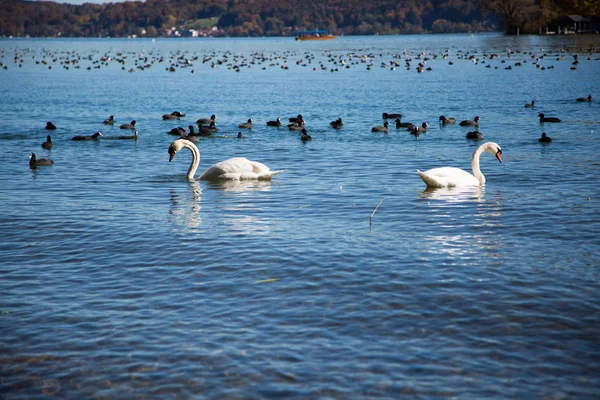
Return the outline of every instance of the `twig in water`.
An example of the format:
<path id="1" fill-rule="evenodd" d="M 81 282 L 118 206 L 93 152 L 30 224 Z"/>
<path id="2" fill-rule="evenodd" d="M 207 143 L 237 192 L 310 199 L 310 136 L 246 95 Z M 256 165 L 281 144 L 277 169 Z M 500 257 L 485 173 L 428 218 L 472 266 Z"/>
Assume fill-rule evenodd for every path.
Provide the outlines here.
<path id="1" fill-rule="evenodd" d="M 382 203 L 384 199 L 384 197 L 382 197 L 382 198 L 378 204 L 375 208 L 370 217 L 370 226 L 372 226 L 372 219 L 377 210 Z"/>

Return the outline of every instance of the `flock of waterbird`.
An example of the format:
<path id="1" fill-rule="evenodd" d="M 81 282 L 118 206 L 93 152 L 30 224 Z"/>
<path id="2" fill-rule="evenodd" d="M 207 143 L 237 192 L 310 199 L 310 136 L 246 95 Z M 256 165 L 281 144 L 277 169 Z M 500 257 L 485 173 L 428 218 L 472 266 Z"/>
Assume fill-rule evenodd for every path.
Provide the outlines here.
<path id="1" fill-rule="evenodd" d="M 487 142 L 478 147 L 471 159 L 473 174 L 454 167 L 433 168 L 424 172 L 417 170 L 418 174 L 428 187 L 446 187 L 484 185 L 486 180 L 479 167 L 479 157 L 485 152 L 490 152 L 501 162 L 502 149 L 497 143 Z M 182 127 L 173 128 L 166 133 L 179 137 L 168 146 L 169 162 L 173 159 L 176 153 L 184 148 L 189 149 L 193 156 L 186 178 L 193 180 L 200 161 L 200 151 L 196 145 L 201 137 L 208 137 L 219 131 L 216 122 L 217 118 L 214 114 L 209 117 L 196 120 L 197 131 L 193 125 L 189 125 L 187 131 Z M 238 157 L 219 162 L 207 169 L 198 178 L 202 180 L 247 180 L 251 179 L 268 180 L 284 170 L 271 171 L 265 164 Z M 403 122 L 401 113 L 384 113 L 382 115 L 385 124 L 373 126 L 370 132 L 381 133 L 390 133 L 390 120 L 394 120 L 396 129 L 404 129 L 417 138 L 422 134 L 426 133 L 429 126 L 426 121 L 419 125 L 409 122 Z M 278 118 L 266 122 L 266 126 L 280 128 L 284 126 L 290 131 L 300 131 L 300 140 L 304 142 L 312 140 L 306 129 L 306 122 L 301 113 L 289 118 L 286 125 Z M 80 141 L 91 141 L 100 139 L 137 140 L 136 119 L 118 126 L 123 130 L 135 130 L 134 134 L 108 137 L 104 137 L 100 131 L 91 135 L 76 135 L 71 140 Z M 469 128 L 479 128 L 480 116 L 458 122 L 456 118 L 441 115 L 438 123 L 443 126 L 455 124 Z M 36 153 L 31 153 L 29 164 L 31 169 L 54 164 L 51 158 L 37 158 Z M 236 137 L 243 138 L 242 130 L 250 130 L 254 127 L 252 117 L 236 126 L 240 129 Z M 178 110 L 162 115 L 162 120 L 179 120 L 186 115 Z M 560 123 L 560 119 L 556 117 L 548 117 L 539 112 L 538 116 L 540 123 Z M 467 132 L 466 139 L 483 140 L 483 134 L 477 130 Z M 340 117 L 328 123 L 332 129 L 339 130 L 345 125 Z M 50 151 L 53 146 L 50 134 L 40 146 Z M 552 140 L 544 131 L 538 141 L 542 143 L 548 143 Z M 112 115 L 102 123 L 112 126 L 117 123 Z M 590 96 L 577 98 L 576 102 L 591 102 L 594 97 Z M 46 125 L 46 130 L 57 130 L 56 125 L 49 121 Z M 535 107 L 535 100 L 523 106 L 530 109 Z"/>
<path id="2" fill-rule="evenodd" d="M 297 49 L 280 52 L 256 51 L 247 54 L 230 51 L 206 51 L 195 52 L 176 50 L 165 56 L 155 49 L 136 51 L 108 51 L 103 54 L 97 51 L 86 54 L 76 51 L 59 51 L 43 49 L 41 55 L 34 53 L 29 48 L 15 49 L 13 64 L 21 68 L 31 59 L 36 65 L 50 69 L 54 66 L 66 70 L 81 69 L 94 70 L 119 65 L 121 70 L 132 72 L 145 71 L 162 64 L 168 73 L 187 71 L 195 74 L 200 67 L 223 68 L 237 72 L 251 68 L 288 70 L 292 68 L 310 68 L 314 71 L 338 72 L 362 66 L 371 71 L 377 66 L 393 71 L 401 67 L 421 73 L 433 70 L 432 65 L 433 60 L 443 61 L 451 66 L 461 61 L 468 62 L 488 68 L 509 70 L 524 66 L 528 62 L 541 70 L 554 69 L 549 63 L 566 61 L 567 49 L 532 52 L 508 49 L 502 54 L 477 50 L 469 51 L 445 49 L 439 53 L 420 51 L 416 53 L 359 49 L 343 52 L 326 50 L 323 54 L 325 58 L 318 59 L 312 51 Z M 473 174 L 467 178 L 451 169 L 440 169 L 419 174 L 428 186 L 455 186 L 476 184 L 473 178 L 482 185 L 485 181 L 479 170 L 479 155 L 486 151 L 491 152 L 500 160 L 501 149 L 497 144 L 490 142 L 484 144 L 472 155 Z M 216 115 L 198 119 L 195 126 L 191 124 L 187 128 L 175 127 L 167 133 L 179 137 L 169 146 L 170 159 L 182 148 L 189 148 L 194 156 L 199 138 L 211 136 L 218 132 Z M 200 179 L 271 179 L 267 166 L 237 161 L 219 165 L 229 168 L 230 174 L 218 174 L 214 167 L 211 173 L 201 174 Z M 388 133 L 393 125 L 398 130 L 406 130 L 417 138 L 428 131 L 429 126 L 427 122 L 419 124 L 403 121 L 401 113 L 383 113 L 383 125 L 372 126 L 371 131 L 377 133 Z M 284 124 L 280 118 L 265 123 L 271 127 L 286 127 L 291 131 L 298 131 L 302 142 L 312 141 L 312 136 L 308 134 L 303 116 L 299 114 Z M 483 134 L 478 131 L 480 116 L 459 122 L 454 118 L 441 115 L 438 120 L 441 126 L 454 124 L 473 129 L 466 133 L 466 139 L 483 140 Z M 72 140 L 125 139 L 137 140 L 138 136 L 135 119 L 129 123 L 120 125 L 121 129 L 136 131 L 133 135 L 105 137 L 99 131 L 92 135 L 75 136 Z M 37 158 L 33 152 L 30 157 L 30 168 L 52 165 L 53 161 L 48 158 Z M 243 138 L 242 131 L 252 129 L 255 122 L 251 118 L 239 124 L 237 138 Z M 182 112 L 175 111 L 161 116 L 165 120 L 179 120 L 185 116 Z M 561 120 L 556 117 L 548 117 L 539 112 L 539 123 L 555 123 Z M 576 70 L 583 58 L 578 54 L 572 54 L 571 70 Z M 330 122 L 330 128 L 338 130 L 343 128 L 344 124 L 341 117 Z M 589 53 L 587 60 L 597 51 L 593 48 L 579 48 L 579 53 Z M 41 146 L 48 151 L 53 147 L 50 135 Z M 253 168 L 256 175 L 241 173 L 242 163 L 244 168 Z M 553 141 L 544 132 L 538 142 L 545 143 Z M 114 115 L 103 121 L 107 125 L 116 125 Z M 575 99 L 580 102 L 592 102 L 592 95 Z M 46 130 L 57 129 L 53 122 L 47 122 Z M 0 68 L 8 70 L 8 62 L 0 61 Z M 535 108 L 535 101 L 525 104 L 525 108 Z M 439 179 L 431 176 L 435 173 L 448 175 Z M 1 49 L 0 58 L 4 59 L 6 51 Z"/>

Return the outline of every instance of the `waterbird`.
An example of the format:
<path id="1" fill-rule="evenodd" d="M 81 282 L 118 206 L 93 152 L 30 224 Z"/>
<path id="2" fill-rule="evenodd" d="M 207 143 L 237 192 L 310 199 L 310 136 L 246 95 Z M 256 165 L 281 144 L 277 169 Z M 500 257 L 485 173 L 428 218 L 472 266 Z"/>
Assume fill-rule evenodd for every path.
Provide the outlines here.
<path id="1" fill-rule="evenodd" d="M 162 115 L 162 119 L 165 120 L 178 120 L 182 117 L 186 115 L 178 111 L 174 111 L 173 113 L 167 114 Z"/>
<path id="2" fill-rule="evenodd" d="M 196 124 L 199 125 L 210 125 L 211 123 L 216 121 L 216 115 L 214 114 L 212 114 L 210 118 L 201 118 L 196 121 Z"/>
<path id="3" fill-rule="evenodd" d="M 485 152 L 493 154 L 499 162 L 503 162 L 501 156 L 502 152 L 501 148 L 497 143 L 491 142 L 486 142 L 477 148 L 473 154 L 471 162 L 473 174 L 458 168 L 452 167 L 444 167 L 431 169 L 424 172 L 417 170 L 417 173 L 428 187 L 451 187 L 474 186 L 481 186 L 485 185 L 486 180 L 480 169 L 479 164 L 480 155 Z"/>
<path id="4" fill-rule="evenodd" d="M 47 141 L 43 143 L 42 142 L 41 147 L 48 150 L 52 149 L 53 146 L 50 135 L 48 135 L 46 140 Z"/>
<path id="5" fill-rule="evenodd" d="M 228 159 L 215 164 L 204 171 L 199 178 L 201 180 L 215 181 L 224 180 L 271 180 L 272 177 L 284 171 L 283 170 L 271 171 L 268 166 L 256 161 L 252 161 L 242 157 Z M 177 152 L 184 148 L 190 149 L 192 155 L 192 159 L 186 176 L 189 181 L 193 181 L 195 173 L 200 163 L 200 151 L 194 143 L 184 139 L 178 139 L 171 143 L 168 150 L 169 156 L 169 162 L 171 162 Z"/>
<path id="6" fill-rule="evenodd" d="M 103 123 L 106 125 L 114 125 L 115 122 L 114 117 L 113 115 L 110 115 L 109 118 L 104 120 Z"/>
<path id="7" fill-rule="evenodd" d="M 282 125 L 279 117 L 277 117 L 277 119 L 273 121 L 267 121 L 266 125 L 269 126 L 280 127 Z"/>
<path id="8" fill-rule="evenodd" d="M 477 140 L 482 140 L 483 138 L 483 134 L 478 131 L 471 131 L 466 134 L 466 138 L 468 139 Z"/>
<path id="9" fill-rule="evenodd" d="M 29 164 L 30 168 L 34 169 L 39 166 L 48 166 L 53 165 L 54 161 L 48 158 L 40 158 L 38 159 L 35 154 L 36 153 L 31 153 L 30 156 L 29 160 Z"/>
<path id="10" fill-rule="evenodd" d="M 239 124 L 238 127 L 238 128 L 247 129 L 251 129 L 252 127 L 252 119 L 248 119 L 247 122 Z"/>
<path id="11" fill-rule="evenodd" d="M 301 132 L 302 133 L 301 138 L 300 136 L 301 141 L 308 141 L 312 140 L 312 137 L 309 135 L 308 135 L 306 130 L 304 129 L 302 129 Z"/>
<path id="12" fill-rule="evenodd" d="M 330 124 L 334 129 L 341 129 L 341 128 L 343 125 L 342 119 L 341 117 L 335 120 L 336 121 L 331 121 Z"/>
<path id="13" fill-rule="evenodd" d="M 49 120 L 46 124 L 45 129 L 50 130 L 55 130 L 57 129 L 55 125 L 51 122 Z"/>
<path id="14" fill-rule="evenodd" d="M 96 140 L 101 136 L 103 136 L 101 132 L 97 132 L 92 135 L 81 135 L 75 136 L 71 139 L 77 141 L 92 140 Z"/>
<path id="15" fill-rule="evenodd" d="M 452 124 L 456 123 L 456 119 L 452 117 L 447 118 L 443 115 L 439 117 L 439 120 L 442 125 Z"/>
<path id="16" fill-rule="evenodd" d="M 412 123 L 408 122 L 401 122 L 401 120 L 402 119 L 398 118 L 395 120 L 395 124 L 397 129 L 402 128 L 408 128 L 416 126 Z"/>
<path id="17" fill-rule="evenodd" d="M 461 121 L 459 125 L 462 126 L 478 126 L 478 125 L 480 118 L 481 117 L 477 116 L 473 119 L 475 120 L 465 120 Z"/>
<path id="18" fill-rule="evenodd" d="M 372 132 L 388 132 L 389 122 L 387 121 L 385 121 L 383 126 L 373 126 L 371 129 Z"/>
<path id="19" fill-rule="evenodd" d="M 120 129 L 124 129 L 135 130 L 135 126 L 136 122 L 135 120 L 132 120 L 130 124 L 124 124 L 120 125 Z"/>
<path id="20" fill-rule="evenodd" d="M 538 140 L 541 143 L 548 143 L 552 142 L 552 139 L 548 136 L 547 136 L 546 132 L 543 132 Z"/>
<path id="21" fill-rule="evenodd" d="M 542 113 L 541 112 L 538 116 L 540 120 L 540 123 L 546 122 L 555 123 L 561 122 L 561 120 L 559 118 L 555 117 L 544 117 L 546 116 Z"/>

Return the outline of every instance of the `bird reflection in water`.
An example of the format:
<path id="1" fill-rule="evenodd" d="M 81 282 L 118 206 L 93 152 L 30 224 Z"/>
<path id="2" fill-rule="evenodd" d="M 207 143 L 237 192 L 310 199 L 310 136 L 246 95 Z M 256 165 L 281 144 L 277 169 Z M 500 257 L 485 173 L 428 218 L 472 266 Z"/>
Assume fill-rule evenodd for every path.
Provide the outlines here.
<path id="1" fill-rule="evenodd" d="M 471 201 L 482 202 L 485 190 L 483 186 L 468 186 L 466 187 L 444 187 L 440 188 L 428 187 L 417 195 L 422 199 L 435 200 L 441 200 L 453 203 Z"/>
<path id="2" fill-rule="evenodd" d="M 200 202 L 202 193 L 199 182 L 193 181 L 189 183 L 190 191 L 184 195 L 180 195 L 173 189 L 171 189 L 171 206 L 169 213 L 173 219 L 173 221 L 179 225 L 191 228 L 196 228 L 201 225 L 202 220 L 200 212 L 201 207 Z"/>
<path id="3" fill-rule="evenodd" d="M 480 259 L 494 259 L 498 257 L 499 247 L 503 244 L 497 239 L 502 236 L 498 230 L 502 228 L 500 207 L 501 197 L 484 200 L 485 186 L 474 186 L 470 187 L 436 188 L 428 188 L 418 194 L 419 199 L 426 200 L 433 215 L 429 216 L 432 223 L 439 226 L 439 234 L 427 236 L 426 250 L 433 255 L 455 258 L 465 258 L 473 262 L 473 254 L 481 254 Z"/>

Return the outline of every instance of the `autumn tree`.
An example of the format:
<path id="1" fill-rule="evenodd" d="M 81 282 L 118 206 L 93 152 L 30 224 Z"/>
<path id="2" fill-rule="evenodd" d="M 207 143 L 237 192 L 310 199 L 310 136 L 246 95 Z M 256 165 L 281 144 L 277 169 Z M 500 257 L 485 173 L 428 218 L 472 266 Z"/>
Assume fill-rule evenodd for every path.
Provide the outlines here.
<path id="1" fill-rule="evenodd" d="M 537 7 L 534 0 L 480 0 L 480 7 L 498 15 L 502 21 L 504 29 L 507 34 L 517 34 L 529 21 L 534 19 L 537 13 Z"/>

